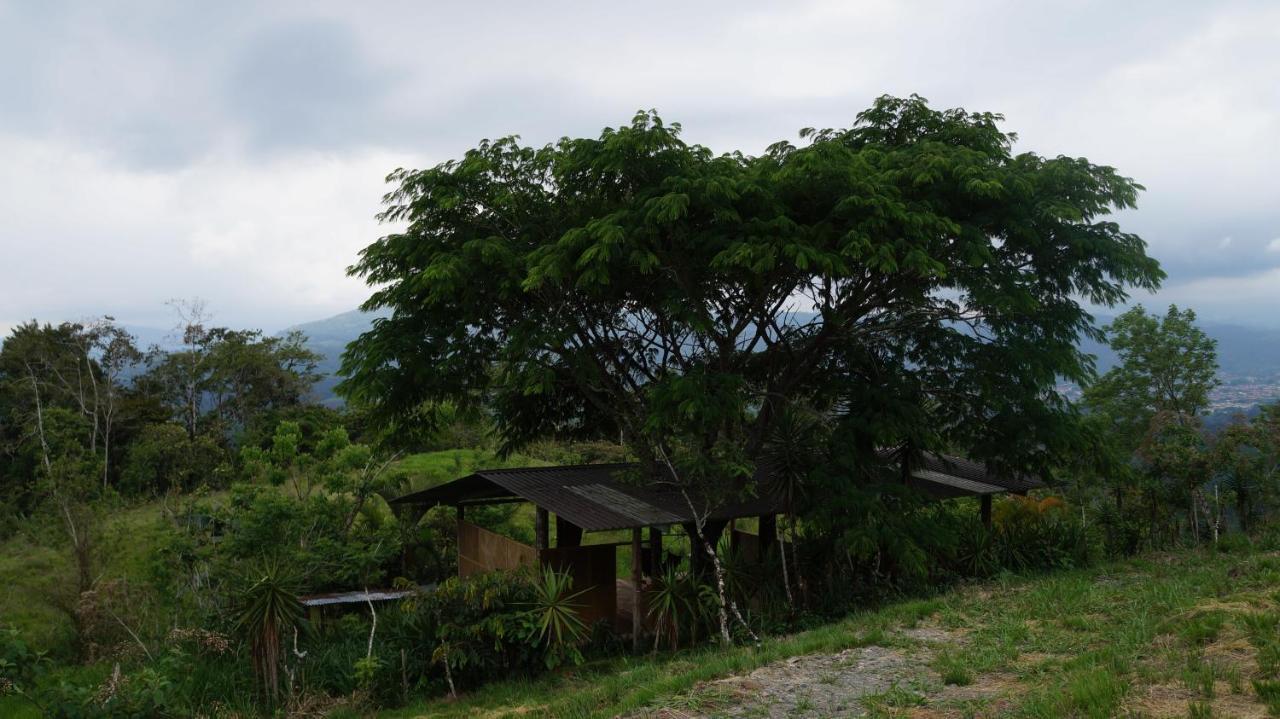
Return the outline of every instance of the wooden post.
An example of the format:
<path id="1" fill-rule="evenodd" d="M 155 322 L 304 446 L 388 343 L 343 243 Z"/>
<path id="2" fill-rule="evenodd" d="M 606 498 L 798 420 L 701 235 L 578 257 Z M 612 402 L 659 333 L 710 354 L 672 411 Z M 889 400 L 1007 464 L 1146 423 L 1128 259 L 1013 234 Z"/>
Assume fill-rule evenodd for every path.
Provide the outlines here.
<path id="1" fill-rule="evenodd" d="M 759 556 L 755 558 L 762 561 L 770 547 L 777 541 L 777 515 L 771 514 L 759 515 L 758 533 L 759 539 Z"/>
<path id="2" fill-rule="evenodd" d="M 989 530 L 992 525 L 992 494 L 981 495 L 980 502 L 980 514 L 983 525 Z"/>
<path id="3" fill-rule="evenodd" d="M 658 527 L 649 527 L 649 533 L 650 555 L 650 563 L 649 572 L 650 576 L 655 577 L 662 573 L 663 565 L 663 537 L 662 530 Z"/>
<path id="4" fill-rule="evenodd" d="M 642 620 L 641 622 L 642 602 L 641 584 L 642 578 L 641 558 L 642 548 L 642 529 L 637 527 L 632 530 L 632 552 L 631 581 L 633 585 L 632 625 L 633 641 L 633 651 L 640 652 Z"/>
<path id="5" fill-rule="evenodd" d="M 549 546 L 548 529 L 549 521 L 548 510 L 537 506 L 535 513 L 535 549 L 539 554 L 539 559 L 542 551 L 547 550 Z"/>

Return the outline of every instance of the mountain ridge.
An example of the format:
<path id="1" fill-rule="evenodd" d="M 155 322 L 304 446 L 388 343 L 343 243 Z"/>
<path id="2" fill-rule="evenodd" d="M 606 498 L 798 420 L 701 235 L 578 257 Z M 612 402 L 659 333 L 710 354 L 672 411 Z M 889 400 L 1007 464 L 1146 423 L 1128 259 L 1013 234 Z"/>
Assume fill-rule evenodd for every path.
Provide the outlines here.
<path id="1" fill-rule="evenodd" d="M 1264 379 L 1280 381 L 1280 331 L 1222 322 L 1200 321 L 1199 326 L 1218 343 L 1220 373 L 1225 380 Z M 301 331 L 307 338 L 307 346 L 322 357 L 317 369 L 324 375 L 314 388 L 319 401 L 330 406 L 340 406 L 343 401 L 334 394 L 334 388 L 338 382 L 337 372 L 341 364 L 341 355 L 347 345 L 370 327 L 376 317 L 387 316 L 388 312 L 370 313 L 356 309 L 325 318 L 291 326 L 279 332 Z M 1102 373 L 1117 363 L 1117 356 L 1107 345 L 1085 338 L 1079 345 L 1081 350 L 1096 357 L 1097 372 Z M 1112 316 L 1095 314 L 1095 324 L 1100 327 L 1112 321 Z"/>

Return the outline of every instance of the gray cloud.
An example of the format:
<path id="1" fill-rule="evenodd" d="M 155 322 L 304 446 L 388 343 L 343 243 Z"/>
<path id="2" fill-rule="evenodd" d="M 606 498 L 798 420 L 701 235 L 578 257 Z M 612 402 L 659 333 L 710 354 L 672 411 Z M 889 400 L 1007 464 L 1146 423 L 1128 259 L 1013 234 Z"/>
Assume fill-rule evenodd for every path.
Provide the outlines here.
<path id="1" fill-rule="evenodd" d="M 235 119 L 243 124 L 254 149 L 339 148 L 359 143 L 384 142 L 390 139 L 379 132 L 392 114 L 382 103 L 400 72 L 393 67 L 379 68 L 363 53 L 353 32 L 333 20 L 313 21 L 308 20 L 266 28 L 245 43 L 225 84 L 228 108 Z"/>
<path id="2" fill-rule="evenodd" d="M 459 155 L 481 138 L 516 133 L 537 144 L 627 121 L 636 109 L 654 107 L 685 126 L 687 139 L 721 150 L 756 152 L 806 126 L 844 126 L 880 93 L 927 95 L 935 104 L 1005 112 L 1025 151 L 1078 155 L 1116 166 L 1148 187 L 1139 210 L 1122 214 L 1123 224 L 1144 236 L 1171 276 L 1161 297 L 1196 306 L 1205 316 L 1280 325 L 1280 252 L 1267 249 L 1280 235 L 1280 183 L 1273 177 L 1280 147 L 1280 11 L 1269 2 L 1088 2 L 1056 4 L 979 0 L 967 3 L 827 0 L 798 3 L 373 3 L 5 3 L 0 0 L 0 250 L 0 325 L 35 316 L 52 320 L 108 311 L 141 323 L 166 323 L 164 299 L 200 294 L 225 322 L 275 327 L 348 309 L 367 293 L 342 272 L 360 248 L 384 231 L 373 222 L 385 172 L 397 166 L 421 166 Z"/>

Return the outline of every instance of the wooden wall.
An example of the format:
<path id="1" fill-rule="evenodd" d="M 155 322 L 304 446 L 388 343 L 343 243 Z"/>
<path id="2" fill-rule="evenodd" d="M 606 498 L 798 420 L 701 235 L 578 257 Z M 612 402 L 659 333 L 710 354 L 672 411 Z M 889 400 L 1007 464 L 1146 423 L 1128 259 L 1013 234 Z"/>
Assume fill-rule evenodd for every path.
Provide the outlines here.
<path id="1" fill-rule="evenodd" d="M 731 535 L 731 547 L 733 551 L 741 552 L 742 556 L 751 561 L 761 561 L 760 538 L 757 534 L 735 529 Z M 785 547 L 789 554 L 792 550 L 789 542 L 782 542 L 779 538 L 774 538 L 774 547 Z"/>
<path id="2" fill-rule="evenodd" d="M 553 548 L 542 551 L 542 565 L 554 567 L 557 571 L 567 571 L 573 576 L 573 592 L 587 589 L 586 593 L 576 598 L 574 602 L 580 605 L 579 616 L 588 625 L 602 619 L 612 622 L 615 616 L 617 601 L 615 545 L 603 545 Z"/>
<path id="3" fill-rule="evenodd" d="M 457 526 L 458 536 L 458 564 L 459 576 L 464 577 L 474 574 L 501 569 L 510 570 L 526 564 L 534 564 L 537 556 L 534 548 L 465 521 L 459 521 Z"/>

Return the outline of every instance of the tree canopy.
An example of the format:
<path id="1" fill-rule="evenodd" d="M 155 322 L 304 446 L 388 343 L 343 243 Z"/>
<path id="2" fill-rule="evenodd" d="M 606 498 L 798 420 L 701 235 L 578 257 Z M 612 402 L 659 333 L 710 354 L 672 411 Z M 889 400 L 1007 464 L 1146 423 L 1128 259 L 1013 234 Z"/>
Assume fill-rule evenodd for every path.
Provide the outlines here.
<path id="1" fill-rule="evenodd" d="M 376 288 L 363 308 L 392 310 L 347 349 L 341 391 L 391 424 L 410 428 L 433 403 L 489 407 L 509 448 L 545 435 L 618 434 L 645 460 L 678 455 L 687 471 L 747 476 L 789 405 L 813 406 L 835 418 L 834 439 L 860 453 L 891 444 L 959 448 L 989 461 L 1040 464 L 1067 445 L 1072 410 L 1053 388 L 1060 379 L 1083 381 L 1092 375 L 1092 360 L 1075 349 L 1081 334 L 1099 336 L 1081 301 L 1110 306 L 1125 299 L 1128 287 L 1156 288 L 1164 275 L 1139 238 L 1107 217 L 1115 209 L 1133 207 L 1141 187 L 1115 170 L 1080 158 L 1015 154 L 998 114 L 936 109 L 914 97 L 881 97 L 847 129 L 802 130 L 800 143 L 778 142 L 759 155 L 719 154 L 681 140 L 681 128 L 648 111 L 593 138 L 567 138 L 543 147 L 526 147 L 515 137 L 483 142 L 462 157 L 425 170 L 395 170 L 380 219 L 397 227 L 364 250 L 350 272 Z"/>
<path id="2" fill-rule="evenodd" d="M 1195 325 L 1196 316 L 1193 310 L 1182 310 L 1172 304 L 1163 317 L 1150 314 L 1140 305 L 1119 316 L 1106 329 L 1110 343 L 1121 360 L 1087 390 L 1086 403 L 1093 411 L 1105 411 L 1115 416 L 1117 420 L 1143 431 L 1153 416 L 1161 413 L 1189 418 L 1194 417 L 1207 408 L 1210 392 L 1219 384 L 1216 342 Z"/>

